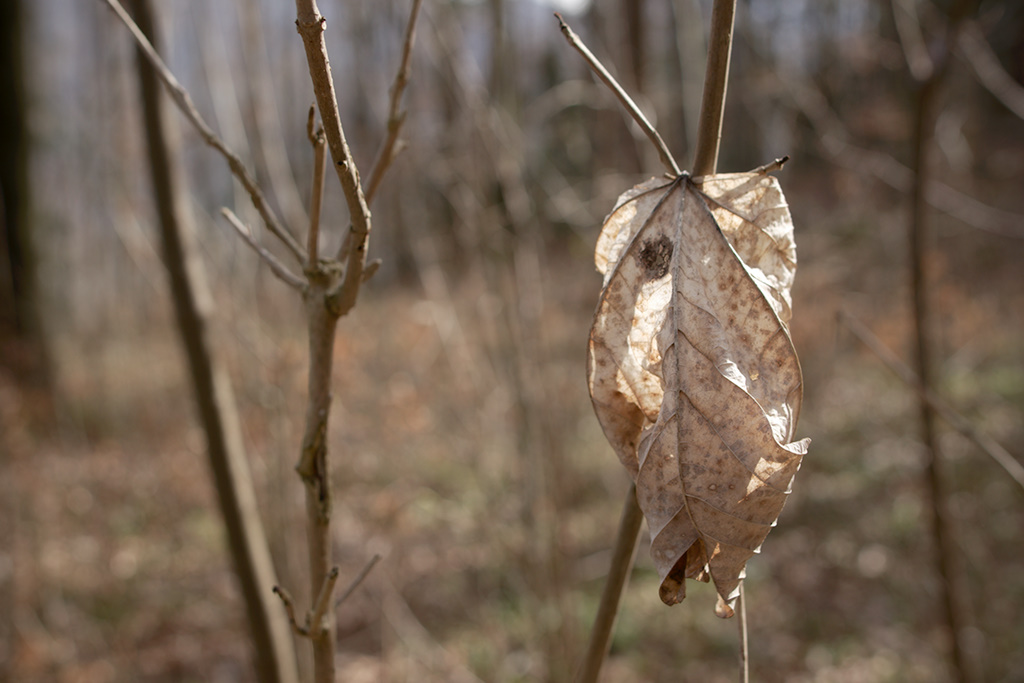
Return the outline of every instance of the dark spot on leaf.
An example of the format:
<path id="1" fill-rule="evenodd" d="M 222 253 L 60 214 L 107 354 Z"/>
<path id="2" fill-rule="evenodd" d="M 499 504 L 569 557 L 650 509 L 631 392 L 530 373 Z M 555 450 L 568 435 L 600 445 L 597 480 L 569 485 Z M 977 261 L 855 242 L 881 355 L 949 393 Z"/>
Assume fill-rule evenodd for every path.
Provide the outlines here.
<path id="1" fill-rule="evenodd" d="M 667 273 L 673 251 L 673 245 L 666 236 L 661 235 L 654 239 L 645 241 L 639 254 L 639 261 L 644 269 L 645 277 L 649 280 L 659 279 Z"/>

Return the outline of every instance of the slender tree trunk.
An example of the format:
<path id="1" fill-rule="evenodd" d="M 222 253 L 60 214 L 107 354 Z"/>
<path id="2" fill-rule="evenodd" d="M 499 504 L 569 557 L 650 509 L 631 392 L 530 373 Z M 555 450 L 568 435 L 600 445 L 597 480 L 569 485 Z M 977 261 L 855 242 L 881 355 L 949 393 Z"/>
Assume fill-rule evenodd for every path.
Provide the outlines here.
<path id="1" fill-rule="evenodd" d="M 0 370 L 5 370 L 23 388 L 32 390 L 33 397 L 44 398 L 48 413 L 49 395 L 49 364 L 36 294 L 36 257 L 29 226 L 30 212 L 28 157 L 29 138 L 22 37 L 23 33 L 23 3 L 19 0 L 5 0 L 0 6 L 0 132 L 5 137 L 0 149 Z"/>
<path id="2" fill-rule="evenodd" d="M 936 427 L 936 413 L 931 404 L 922 397 L 919 405 L 921 437 L 927 453 L 925 485 L 930 502 L 932 531 L 936 568 L 941 584 L 941 599 L 950 664 L 958 683 L 970 683 L 975 680 L 964 645 L 964 635 L 968 620 L 965 607 L 966 589 L 959 546 L 955 529 L 948 512 L 947 491 Z M 913 166 L 915 173 L 911 199 L 910 244 L 909 252 L 915 341 L 915 368 L 925 392 L 935 385 L 933 375 L 934 355 L 931 332 L 931 309 L 928 294 L 928 278 L 925 264 L 928 238 L 928 212 L 925 196 L 928 172 L 929 148 L 935 121 L 933 112 L 938 80 L 932 77 L 921 86 L 916 103 L 913 145 Z"/>
<path id="3" fill-rule="evenodd" d="M 333 351 L 338 319 L 325 304 L 328 289 L 337 282 L 333 278 L 320 281 L 314 279 L 306 296 L 310 363 L 308 377 L 308 402 L 299 471 L 305 486 L 307 519 L 306 523 L 309 563 L 310 598 L 315 604 L 326 587 L 332 566 L 332 550 L 330 528 L 333 500 L 327 443 L 328 419 L 330 411 Z M 335 683 L 335 622 L 332 607 L 323 616 L 320 624 L 310 624 L 309 637 L 312 645 L 314 665 L 314 682 L 319 683 Z"/>
<path id="4" fill-rule="evenodd" d="M 926 393 L 934 385 L 931 316 L 926 267 L 929 213 L 925 195 L 928 179 L 931 143 L 935 126 L 939 96 L 960 26 L 975 4 L 975 0 L 958 0 L 950 10 L 942 42 L 924 80 L 920 82 L 915 103 L 912 147 L 914 178 L 911 194 L 909 237 L 909 255 L 913 312 L 916 372 Z M 977 680 L 976 668 L 965 646 L 964 638 L 969 624 L 968 591 L 955 527 L 948 511 L 947 492 L 936 428 L 936 411 L 923 396 L 920 401 L 921 436 L 928 456 L 924 484 L 931 502 L 935 564 L 940 581 L 942 610 L 945 623 L 950 665 L 955 679 L 960 683 L 972 683 Z"/>
<path id="5" fill-rule="evenodd" d="M 221 511 L 224 517 L 230 549 L 241 586 L 252 634 L 258 677 L 262 683 L 293 683 L 296 679 L 295 655 L 288 623 L 273 595 L 274 570 L 259 516 L 231 388 L 226 373 L 213 356 L 210 327 L 212 301 L 194 240 L 194 228 L 186 204 L 177 149 L 176 130 L 166 115 L 157 75 L 144 56 L 139 55 L 139 76 L 152 181 L 159 219 L 164 259 L 170 280 L 177 321 L 186 351 L 200 417 L 206 434 L 208 451 Z M 148 0 L 133 0 L 138 26 L 155 42 L 154 17 Z"/>
<path id="6" fill-rule="evenodd" d="M 19 358 L 22 349 L 28 349 L 25 316 L 34 308 L 24 286 L 31 281 L 31 271 L 26 272 L 25 263 L 31 264 L 31 252 L 26 250 L 24 216 L 27 199 L 26 135 L 21 40 L 21 0 L 0 3 L 0 130 L 8 136 L 0 147 L 0 390 L 4 389 L 9 376 L 20 384 L 19 375 L 23 368 Z M 16 565 L 20 495 L 11 482 L 14 471 L 14 448 L 9 442 L 14 426 L 9 425 L 4 405 L 0 406 L 0 547 L 7 549 L 12 565 Z M 15 630 L 14 626 L 16 590 L 14 570 L 0 577 L 0 682 L 14 681 Z"/>

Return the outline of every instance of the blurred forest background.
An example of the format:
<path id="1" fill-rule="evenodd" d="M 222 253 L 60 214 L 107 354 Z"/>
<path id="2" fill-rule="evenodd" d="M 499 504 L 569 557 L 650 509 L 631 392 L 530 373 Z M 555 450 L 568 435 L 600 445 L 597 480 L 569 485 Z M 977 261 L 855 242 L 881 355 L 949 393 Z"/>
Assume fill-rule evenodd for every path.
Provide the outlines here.
<path id="1" fill-rule="evenodd" d="M 408 92 L 404 148 L 375 200 L 371 255 L 384 263 L 338 331 L 330 444 L 334 463 L 336 553 L 344 586 L 377 552 L 384 558 L 338 611 L 338 662 L 342 681 L 563 681 L 581 654 L 596 608 L 628 479 L 599 429 L 585 389 L 585 344 L 600 285 L 591 254 L 600 224 L 619 192 L 661 170 L 655 152 L 558 32 L 556 8 L 638 99 L 682 164 L 691 159 L 711 3 L 705 0 L 426 1 L 420 18 Z M 135 53 L 126 31 L 99 1 L 6 2 L 22 16 L 1 42 L 22 50 L 25 129 L 4 123 L 0 145 L 25 151 L 28 194 L 3 197 L 8 213 L 19 207 L 35 258 L 3 265 L 0 383 L 0 679 L 8 682 L 239 681 L 252 679 L 244 609 L 228 555 L 159 253 L 135 74 Z M 945 2 L 922 0 L 740 0 L 719 171 L 745 171 L 788 153 L 793 158 L 779 175 L 794 216 L 799 255 L 792 331 L 805 373 L 805 403 L 797 434 L 814 439 L 779 524 L 748 568 L 747 593 L 753 680 L 799 682 L 951 681 L 916 396 L 836 321 L 842 309 L 860 318 L 903 359 L 913 358 L 908 252 L 913 116 L 921 59 L 943 35 Z M 1024 4 L 984 0 L 965 27 L 940 93 L 929 164 L 931 233 L 926 246 L 937 389 L 978 427 L 1024 459 L 1024 106 Z M 218 215 L 222 205 L 258 226 L 245 193 L 175 110 L 204 261 L 216 301 L 217 353 L 230 369 L 264 520 L 282 585 L 298 588 L 305 570 L 302 487 L 294 471 L 301 435 L 307 354 L 300 300 L 277 281 Z M 304 231 L 313 162 L 304 124 L 313 95 L 291 2 L 157 2 L 166 59 L 205 117 L 255 171 L 289 225 Z M 941 424 L 940 443 L 970 622 L 964 639 L 981 681 L 1024 681 L 1024 496 L 1007 474 L 958 433 Z M 608 681 L 727 681 L 736 679 L 737 624 L 713 617 L 714 590 L 698 585 L 680 607 L 664 607 L 643 537 L 605 674 Z M 409 1 L 323 1 L 328 43 L 347 136 L 364 177 L 381 140 Z M 323 228 L 326 250 L 334 251 L 348 220 L 338 184 L 328 176 Z"/>

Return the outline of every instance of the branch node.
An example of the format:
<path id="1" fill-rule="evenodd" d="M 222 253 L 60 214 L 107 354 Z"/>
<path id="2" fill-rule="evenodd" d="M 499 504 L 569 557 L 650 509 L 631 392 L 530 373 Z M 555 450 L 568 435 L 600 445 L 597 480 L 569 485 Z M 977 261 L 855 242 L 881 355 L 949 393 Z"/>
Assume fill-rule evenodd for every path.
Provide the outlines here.
<path id="1" fill-rule="evenodd" d="M 324 620 L 328 605 L 340 572 L 339 566 L 333 566 L 325 578 L 318 595 L 313 609 L 309 617 L 309 626 L 308 628 L 311 638 L 318 638 L 325 629 Z"/>
<path id="2" fill-rule="evenodd" d="M 306 126 L 307 136 L 311 143 L 315 145 L 314 135 L 315 113 L 315 104 L 310 104 Z"/>
<path id="3" fill-rule="evenodd" d="M 361 282 L 364 284 L 370 280 L 378 271 L 382 263 L 382 259 L 375 259 L 368 263 L 364 269 Z"/>
<path id="4" fill-rule="evenodd" d="M 326 19 L 321 15 L 317 14 L 312 21 L 304 22 L 300 20 L 296 20 L 295 24 L 298 32 L 301 34 L 308 32 L 316 31 L 323 32 L 326 26 Z"/>

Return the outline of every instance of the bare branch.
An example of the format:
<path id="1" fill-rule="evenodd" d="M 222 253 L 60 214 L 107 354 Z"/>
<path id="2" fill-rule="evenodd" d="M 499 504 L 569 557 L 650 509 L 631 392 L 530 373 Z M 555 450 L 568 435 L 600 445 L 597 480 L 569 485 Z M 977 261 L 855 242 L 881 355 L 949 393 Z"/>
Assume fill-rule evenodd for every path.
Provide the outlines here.
<path id="1" fill-rule="evenodd" d="M 339 597 L 335 603 L 335 608 L 341 605 L 355 590 L 363 581 L 381 558 L 381 554 L 375 554 L 367 564 L 354 579 L 344 593 Z"/>
<path id="2" fill-rule="evenodd" d="M 559 22 L 561 30 L 572 47 L 580 53 L 594 72 L 612 91 L 658 150 L 660 160 L 674 176 L 678 176 L 682 173 L 678 165 L 661 136 L 631 98 L 565 21 L 557 11 L 555 15 Z"/>
<path id="3" fill-rule="evenodd" d="M 750 679 L 749 666 L 749 646 L 746 601 L 744 586 L 745 582 L 741 580 L 739 584 L 739 591 L 738 606 L 739 614 L 738 623 L 740 647 L 739 646 L 740 679 L 741 683 L 749 683 Z"/>
<path id="4" fill-rule="evenodd" d="M 304 637 L 308 637 L 309 633 L 308 629 L 299 625 L 295 619 L 294 606 L 293 601 L 287 590 L 279 586 L 273 586 L 273 592 L 278 595 L 284 605 L 291 627 L 296 634 Z"/>
<path id="5" fill-rule="evenodd" d="M 890 350 L 861 322 L 849 313 L 842 312 L 839 317 L 846 327 L 885 364 L 887 368 L 913 389 L 941 416 L 957 431 L 967 438 L 1004 469 L 1009 476 L 1024 490 L 1024 467 L 1005 449 L 993 439 L 973 426 L 971 422 L 935 393 L 922 385 L 919 377 Z"/>
<path id="6" fill-rule="evenodd" d="M 774 161 L 756 168 L 751 171 L 751 173 L 756 173 L 764 175 L 782 169 L 783 167 L 790 159 L 789 155 L 784 155 L 783 157 L 775 159 Z"/>
<path id="7" fill-rule="evenodd" d="M 307 135 L 314 149 L 314 159 L 312 193 L 310 207 L 310 222 L 307 240 L 307 251 L 309 263 L 314 265 L 318 263 L 318 237 L 319 227 L 322 210 L 322 203 L 326 166 L 326 139 L 322 127 L 314 131 L 315 107 L 311 105 L 307 125 Z"/>
<path id="8" fill-rule="evenodd" d="M 310 74 L 328 145 L 350 214 L 351 247 L 348 252 L 344 279 L 327 301 L 333 315 L 339 317 L 345 314 L 355 305 L 365 265 L 369 236 L 372 227 L 371 216 L 360 182 L 359 173 L 346 140 L 342 125 L 324 37 L 326 21 L 319 11 L 315 0 L 296 0 L 297 16 L 296 26 L 304 44 Z"/>
<path id="9" fill-rule="evenodd" d="M 993 50 L 984 37 L 976 22 L 971 22 L 964 26 L 959 36 L 959 47 L 961 53 L 978 77 L 981 84 L 1006 107 L 1020 118 L 1024 119 L 1024 88 L 1011 77 L 1002 66 Z"/>
<path id="10" fill-rule="evenodd" d="M 694 161 L 692 172 L 694 176 L 712 175 L 716 172 L 725 104 L 733 34 L 736 0 L 715 0 L 712 9 L 708 53 Z"/>
<path id="11" fill-rule="evenodd" d="M 607 655 L 610 646 L 619 604 L 633 566 L 640 529 L 643 521 L 643 515 L 636 500 L 636 485 L 631 484 L 626 496 L 620 519 L 620 523 L 609 571 L 601 597 L 584 660 L 575 678 L 575 683 L 595 683 L 598 679 L 602 665 Z"/>
<path id="12" fill-rule="evenodd" d="M 326 577 L 314 604 L 314 608 L 309 619 L 310 623 L 309 630 L 314 638 L 318 637 L 323 630 L 322 621 L 339 575 L 339 568 L 335 565 L 329 572 Z"/>
<path id="13" fill-rule="evenodd" d="M 224 142 L 209 126 L 198 112 L 188 92 L 177 80 L 143 33 L 117 0 L 104 0 L 107 4 L 128 28 L 140 49 L 147 58 L 168 90 L 173 100 L 207 144 L 219 152 L 227 161 L 232 172 L 249 194 L 254 205 L 267 227 L 293 254 L 300 264 L 306 265 L 305 259 L 300 245 L 279 220 L 268 204 L 263 192 L 240 158 L 231 151 Z"/>
<path id="14" fill-rule="evenodd" d="M 272 254 L 263 247 L 256 241 L 248 227 L 227 207 L 222 207 L 221 212 L 229 223 L 243 239 L 263 260 L 277 277 L 290 286 L 300 291 L 304 289 L 306 284 L 300 277 L 294 274 Z"/>
<path id="15" fill-rule="evenodd" d="M 415 27 L 422 0 L 414 0 L 406 29 L 400 65 L 390 91 L 389 115 L 387 125 L 387 135 L 381 146 L 371 171 L 367 185 L 366 196 L 367 203 L 372 202 L 385 173 L 400 150 L 398 143 L 400 132 L 405 120 L 406 112 L 399 112 L 401 99 L 408 82 L 410 70 L 410 57 L 415 38 Z"/>

